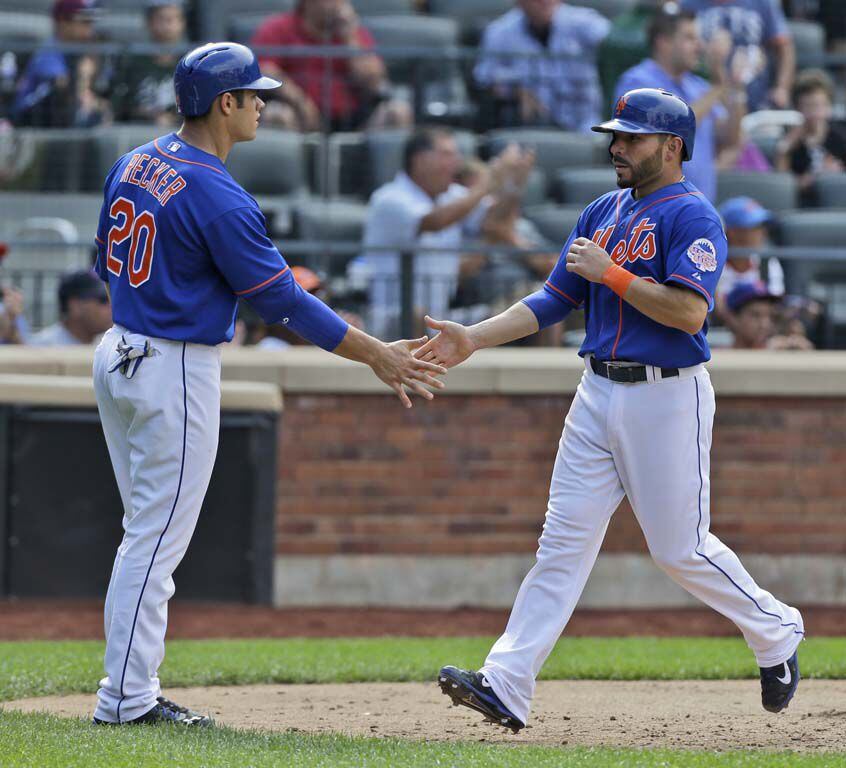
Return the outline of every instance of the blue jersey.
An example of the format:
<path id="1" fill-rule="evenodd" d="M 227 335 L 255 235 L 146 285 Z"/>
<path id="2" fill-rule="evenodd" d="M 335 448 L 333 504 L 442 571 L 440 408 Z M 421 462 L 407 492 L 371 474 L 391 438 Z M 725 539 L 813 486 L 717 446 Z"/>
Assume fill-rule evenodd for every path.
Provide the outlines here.
<path id="1" fill-rule="evenodd" d="M 688 367 L 711 359 L 706 337 L 707 323 L 695 335 L 655 322 L 625 301 L 603 284 L 591 282 L 566 270 L 566 255 L 572 242 L 579 237 L 590 239 L 604 248 L 616 264 L 640 277 L 659 284 L 671 284 L 695 291 L 707 300 L 710 311 L 713 307 L 713 296 L 727 256 L 727 243 L 720 217 L 714 208 L 692 184 L 682 181 L 663 188 L 641 199 L 635 199 L 630 189 L 607 193 L 589 205 L 583 212 L 544 288 L 545 293 L 556 298 L 562 304 L 559 318 L 571 309 L 584 307 L 586 315 L 586 336 L 579 355 L 594 354 L 600 361 L 623 360 L 664 367 Z M 525 300 L 531 309 L 532 299 Z"/>
<path id="2" fill-rule="evenodd" d="M 166 135 L 125 155 L 112 168 L 106 180 L 97 237 L 98 251 L 96 271 L 110 286 L 114 321 L 134 332 L 167 339 L 214 345 L 232 339 L 238 297 L 250 300 L 267 322 L 287 320 L 283 300 L 275 301 L 274 292 L 297 290 L 286 262 L 267 236 L 265 220 L 254 198 L 239 186 L 219 159 L 184 142 L 175 134 Z"/>

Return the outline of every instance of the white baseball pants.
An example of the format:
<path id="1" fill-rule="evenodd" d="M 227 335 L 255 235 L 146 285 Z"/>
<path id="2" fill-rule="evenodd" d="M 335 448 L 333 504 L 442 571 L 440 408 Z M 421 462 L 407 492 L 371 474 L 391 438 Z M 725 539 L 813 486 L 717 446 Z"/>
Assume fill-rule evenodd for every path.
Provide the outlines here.
<path id="1" fill-rule="evenodd" d="M 117 551 L 105 604 L 105 677 L 101 680 L 95 717 L 108 722 L 126 722 L 149 711 L 161 693 L 157 671 L 164 657 L 164 640 L 167 623 L 167 602 L 174 592 L 172 574 L 184 555 L 194 531 L 212 471 L 217 450 L 220 412 L 220 348 L 151 338 L 153 356 L 144 358 L 130 379 L 117 370 L 107 371 L 118 358 L 117 345 L 123 337 L 130 344 L 143 346 L 147 338 L 116 326 L 107 332 L 94 355 L 94 382 L 100 416 L 123 507 L 124 537 Z"/>
<path id="2" fill-rule="evenodd" d="M 655 563 L 686 590 L 737 624 L 761 667 L 774 666 L 789 658 L 803 638 L 804 628 L 799 611 L 778 601 L 755 583 L 733 552 L 709 532 L 709 459 L 715 402 L 709 375 L 702 365 L 682 370 L 682 376 L 661 380 L 650 367 L 652 381 L 635 384 L 614 383 L 586 369 L 567 417 L 553 471 L 547 513 L 535 564 L 520 587 L 505 631 L 492 648 L 482 669 L 496 694 L 521 721 L 526 722 L 535 688 L 535 678 L 569 620 L 596 559 L 609 522 L 624 495 L 628 497 Z"/>

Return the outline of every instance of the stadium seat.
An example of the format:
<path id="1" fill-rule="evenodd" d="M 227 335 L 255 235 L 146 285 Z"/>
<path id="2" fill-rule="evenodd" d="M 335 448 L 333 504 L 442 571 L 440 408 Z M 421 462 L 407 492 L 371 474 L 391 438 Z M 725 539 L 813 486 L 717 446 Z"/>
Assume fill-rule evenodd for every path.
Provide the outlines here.
<path id="1" fill-rule="evenodd" d="M 615 172 L 610 168 L 584 168 L 562 169 L 555 173 L 553 177 L 553 184 L 557 198 L 562 204 L 584 206 L 606 193 L 617 188 Z"/>
<path id="2" fill-rule="evenodd" d="M 835 210 L 795 210 L 782 212 L 778 217 L 777 228 L 780 243 L 786 246 L 803 247 L 835 247 L 842 248 L 846 238 L 846 216 L 843 211 Z"/>
<path id="3" fill-rule="evenodd" d="M 789 20 L 788 25 L 796 51 L 796 58 L 797 70 L 813 67 L 821 67 L 825 65 L 826 44 L 824 27 L 819 22 L 800 20 Z"/>
<path id="4" fill-rule="evenodd" d="M 637 4 L 638 0 L 579 0 L 578 5 L 591 8 L 597 11 L 606 17 L 612 19 L 624 12 L 631 9 Z"/>
<path id="5" fill-rule="evenodd" d="M 552 204 L 525 207 L 524 216 L 532 222 L 540 231 L 542 235 L 557 247 L 562 247 L 576 225 L 583 208 L 579 206 L 563 206 Z"/>
<path id="6" fill-rule="evenodd" d="M 49 16 L 34 13 L 0 10 L 0 43 L 27 41 L 41 42 L 49 38 L 52 34 L 52 23 Z"/>
<path id="7" fill-rule="evenodd" d="M 16 192 L 0 192 L 0 210 L 4 211 L 0 219 L 0 240 L 11 238 L 25 220 L 35 217 L 58 217 L 70 221 L 78 232 L 80 239 L 93 245 L 103 198 L 101 194 L 80 194 L 68 195 L 60 193 Z"/>
<path id="8" fill-rule="evenodd" d="M 817 205 L 821 208 L 837 208 L 846 209 L 846 176 L 842 173 L 826 173 L 817 177 L 814 185 L 817 197 Z"/>
<path id="9" fill-rule="evenodd" d="M 547 197 L 548 180 L 545 173 L 542 169 L 535 167 L 530 173 L 525 189 L 523 197 L 523 206 L 530 206 L 540 205 L 547 202 Z"/>
<path id="10" fill-rule="evenodd" d="M 846 216 L 842 210 L 802 210 L 784 212 L 779 216 L 776 229 L 779 244 L 800 250 L 791 258 L 781 258 L 786 284 L 791 293 L 808 296 L 821 301 L 826 307 L 824 342 L 826 346 L 843 346 L 843 329 L 846 318 L 846 259 L 821 259 L 810 253 L 803 257 L 801 248 L 835 248 L 835 256 L 841 256 L 843 244 L 846 240 Z"/>
<path id="11" fill-rule="evenodd" d="M 239 143 L 233 148 L 226 165 L 233 177 L 252 194 L 303 196 L 306 192 L 305 156 L 302 136 L 293 132 L 267 130 L 259 133 L 255 141 Z"/>
<path id="12" fill-rule="evenodd" d="M 228 21 L 227 32 L 227 39 L 247 45 L 249 44 L 253 36 L 261 24 L 272 14 L 260 11 L 256 12 L 237 14 L 230 17 Z"/>
<path id="13" fill-rule="evenodd" d="M 195 15 L 199 22 L 198 40 L 224 40 L 232 29 L 233 20 L 248 16 L 257 17 L 287 12 L 293 9 L 296 0 L 199 0 L 195 5 Z"/>
<path id="14" fill-rule="evenodd" d="M 374 37 L 377 48 L 392 49 L 394 53 L 385 53 L 385 59 L 391 80 L 396 83 L 414 83 L 415 65 L 408 59 L 417 51 L 425 53 L 427 57 L 419 66 L 420 83 L 429 80 L 448 80 L 454 68 L 447 66 L 449 57 L 458 44 L 458 22 L 450 18 L 402 15 L 368 16 L 361 21 Z M 443 55 L 432 58 L 433 53 Z"/>
<path id="15" fill-rule="evenodd" d="M 728 198 L 738 196 L 748 196 L 756 200 L 767 209 L 774 211 L 790 210 L 797 206 L 797 188 L 794 176 L 786 172 L 772 172 L 762 173 L 738 171 L 719 171 L 717 183 L 717 202 L 720 203 Z"/>
<path id="16" fill-rule="evenodd" d="M 307 203 L 295 203 L 292 208 L 293 223 L 295 235 L 304 240 L 318 240 L 340 242 L 361 242 L 367 213 L 367 205 L 362 203 L 334 200 L 314 200 Z"/>
<path id="17" fill-rule="evenodd" d="M 102 190 L 103 181 L 109 170 L 118 158 L 131 150 L 167 133 L 167 129 L 151 123 L 126 123 L 99 127 L 93 131 L 91 155 L 83 170 L 81 189 L 93 192 Z"/>
<path id="18" fill-rule="evenodd" d="M 103 40 L 108 41 L 130 43 L 147 40 L 147 34 L 144 13 L 118 12 L 105 12 L 98 16 L 96 23 L 97 33 Z"/>
<path id="19" fill-rule="evenodd" d="M 50 18 L 50 12 L 54 4 L 55 0 L 0 0 L 0 11 L 7 12 L 24 12 L 43 15 L 49 22 Z"/>
<path id="20" fill-rule="evenodd" d="M 587 135 L 555 129 L 523 128 L 511 128 L 491 131 L 484 136 L 485 155 L 497 154 L 510 143 L 516 143 L 524 147 L 534 148 L 536 155 L 536 167 L 543 170 L 548 179 L 552 179 L 557 171 L 565 168 L 584 167 L 592 165 L 608 167 L 607 138 L 598 134 Z"/>
<path id="21" fill-rule="evenodd" d="M 92 132 L 84 129 L 56 129 L 24 128 L 16 131 L 10 138 L 14 143 L 14 158 L 7 165 L 4 181 L 0 185 L 3 189 L 34 190 L 45 192 L 64 191 L 78 191 L 86 189 L 83 182 L 92 141 Z"/>
<path id="22" fill-rule="evenodd" d="M 408 131 L 402 130 L 369 131 L 365 136 L 367 161 L 369 169 L 369 174 L 367 187 L 364 183 L 358 193 L 368 194 L 383 184 L 391 180 L 402 166 L 402 156 L 405 143 L 409 135 Z M 466 158 L 475 155 L 476 149 L 476 136 L 470 132 L 458 131 L 454 134 L 460 151 Z"/>
<path id="23" fill-rule="evenodd" d="M 476 46 L 481 39 L 484 29 L 491 21 L 512 9 L 514 4 L 512 0 L 429 0 L 428 7 L 430 14 L 437 16 L 447 16 L 457 20 L 461 29 L 461 41 L 466 45 Z"/>
<path id="24" fill-rule="evenodd" d="M 353 0 L 353 4 L 357 14 L 361 17 L 384 15 L 390 15 L 415 14 L 415 5 L 414 0 Z"/>

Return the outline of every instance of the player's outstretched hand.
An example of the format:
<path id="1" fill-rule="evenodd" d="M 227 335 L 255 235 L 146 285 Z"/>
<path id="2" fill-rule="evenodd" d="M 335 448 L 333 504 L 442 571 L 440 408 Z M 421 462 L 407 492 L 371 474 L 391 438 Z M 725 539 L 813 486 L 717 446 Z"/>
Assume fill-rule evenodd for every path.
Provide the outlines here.
<path id="1" fill-rule="evenodd" d="M 455 322 L 435 320 L 427 315 L 425 321 L 428 327 L 439 332 L 414 352 L 415 356 L 419 359 L 449 368 L 454 367 L 468 358 L 475 350 L 475 346 L 466 327 Z"/>
<path id="2" fill-rule="evenodd" d="M 415 357 L 414 352 L 427 342 L 427 336 L 412 340 L 400 340 L 384 345 L 382 352 L 370 365 L 376 376 L 393 389 L 406 408 L 412 408 L 412 403 L 405 388 L 428 400 L 433 400 L 434 394 L 427 386 L 436 389 L 441 389 L 446 385 L 436 376 L 446 374 L 446 368 L 436 363 Z"/>

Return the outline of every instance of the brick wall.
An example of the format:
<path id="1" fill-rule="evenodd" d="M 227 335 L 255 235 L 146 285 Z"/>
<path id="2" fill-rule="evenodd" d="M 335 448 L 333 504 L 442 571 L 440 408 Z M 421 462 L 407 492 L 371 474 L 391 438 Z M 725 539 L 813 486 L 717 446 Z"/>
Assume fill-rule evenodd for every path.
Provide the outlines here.
<path id="1" fill-rule="evenodd" d="M 549 480 L 569 396 L 495 395 L 447 396 L 405 412 L 390 395 L 288 395 L 280 424 L 277 547 L 279 554 L 524 554 L 534 551 L 543 520 Z M 718 397 L 712 460 L 712 531 L 739 552 L 794 553 L 845 553 L 846 544 L 846 399 Z M 642 535 L 625 501 L 612 520 L 603 550 L 607 552 L 646 552 Z"/>

